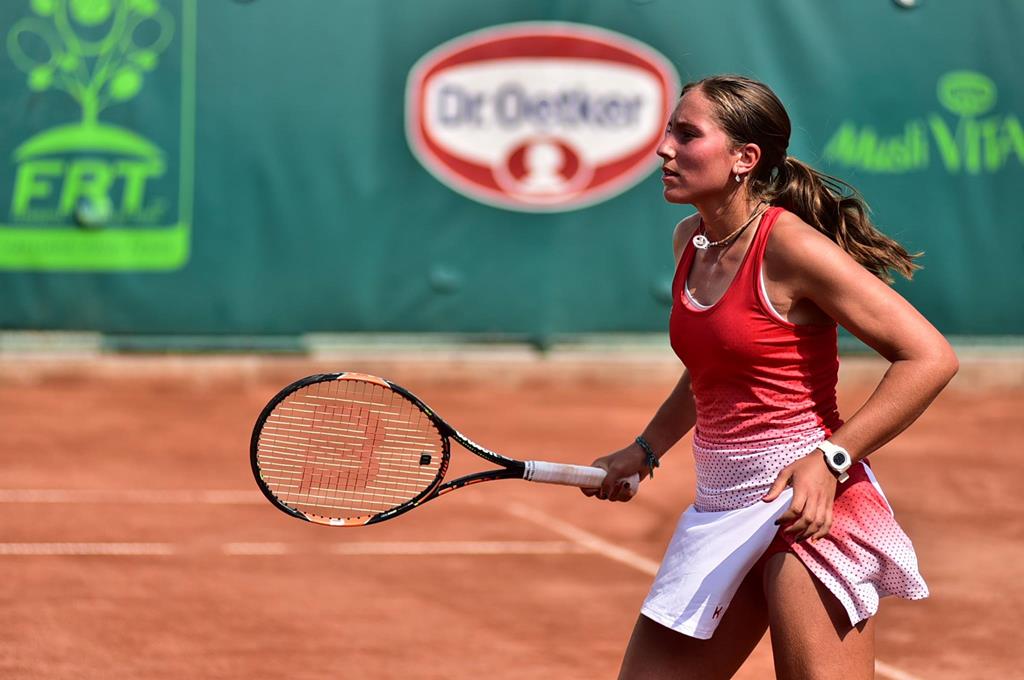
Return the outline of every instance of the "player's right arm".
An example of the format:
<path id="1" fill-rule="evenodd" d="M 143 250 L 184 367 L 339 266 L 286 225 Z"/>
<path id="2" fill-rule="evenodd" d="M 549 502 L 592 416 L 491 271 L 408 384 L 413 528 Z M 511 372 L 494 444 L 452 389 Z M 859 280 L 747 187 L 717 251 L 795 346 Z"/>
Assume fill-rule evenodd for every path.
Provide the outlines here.
<path id="1" fill-rule="evenodd" d="M 696 410 L 688 371 L 684 369 L 679 381 L 641 434 L 650 445 L 659 459 L 693 427 L 696 421 Z M 601 499 L 625 501 L 630 499 L 634 493 L 618 484 L 622 480 L 638 473 L 642 479 L 650 473 L 645 452 L 635 440 L 624 448 L 595 460 L 591 466 L 607 469 L 608 473 L 600 489 L 584 489 L 583 493 L 588 496 L 596 495 Z"/>
<path id="2" fill-rule="evenodd" d="M 685 368 L 675 387 L 640 434 L 651 446 L 656 456 L 660 458 L 692 428 L 696 421 L 696 410 L 688 372 Z M 639 473 L 641 479 L 650 473 L 645 452 L 635 440 L 624 448 L 595 460 L 592 465 L 609 470 L 601 489 L 585 489 L 583 494 L 610 500 L 628 501 L 634 493 L 622 488 L 618 481 Z M 699 224 L 699 215 L 695 214 L 682 220 L 676 225 L 673 235 L 673 247 L 676 265 L 680 262 L 686 244 L 695 232 Z"/>

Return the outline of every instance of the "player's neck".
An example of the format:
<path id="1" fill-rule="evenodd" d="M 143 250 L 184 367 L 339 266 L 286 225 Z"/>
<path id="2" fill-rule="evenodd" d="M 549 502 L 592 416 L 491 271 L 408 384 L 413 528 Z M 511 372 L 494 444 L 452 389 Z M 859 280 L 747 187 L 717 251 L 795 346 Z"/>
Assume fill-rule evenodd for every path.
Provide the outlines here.
<path id="1" fill-rule="evenodd" d="M 748 221 L 753 213 L 762 208 L 763 204 L 760 200 L 749 197 L 745 191 L 736 191 L 723 198 L 709 200 L 695 205 L 702 218 L 704 226 L 704 232 L 708 239 L 713 242 L 724 238 L 731 234 L 741 225 Z"/>

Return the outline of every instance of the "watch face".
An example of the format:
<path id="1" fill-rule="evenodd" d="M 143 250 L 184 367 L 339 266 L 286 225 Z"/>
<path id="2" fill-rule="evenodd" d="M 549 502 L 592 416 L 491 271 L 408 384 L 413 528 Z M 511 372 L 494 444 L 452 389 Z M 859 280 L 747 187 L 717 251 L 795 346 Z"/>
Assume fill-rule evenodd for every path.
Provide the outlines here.
<path id="1" fill-rule="evenodd" d="M 840 467 L 846 463 L 848 459 L 847 454 L 840 452 L 835 452 L 832 457 L 832 461 L 835 466 Z"/>

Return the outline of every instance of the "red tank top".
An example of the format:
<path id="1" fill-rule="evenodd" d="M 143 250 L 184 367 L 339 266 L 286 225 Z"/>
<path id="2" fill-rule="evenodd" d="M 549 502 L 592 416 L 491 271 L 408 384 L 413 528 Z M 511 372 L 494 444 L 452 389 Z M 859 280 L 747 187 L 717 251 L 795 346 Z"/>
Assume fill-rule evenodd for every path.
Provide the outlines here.
<path id="1" fill-rule="evenodd" d="M 771 443 L 780 439 L 809 434 L 813 430 L 824 430 L 826 438 L 841 425 L 836 402 L 838 370 L 837 325 L 796 325 L 783 320 L 771 307 L 761 288 L 761 267 L 769 235 L 783 208 L 772 207 L 763 215 L 753 239 L 734 278 L 721 299 L 708 309 L 698 309 L 688 300 L 685 285 L 696 253 L 692 242 L 687 244 L 675 273 L 670 328 L 670 344 L 689 371 L 697 410 L 696 436 L 708 443 Z"/>

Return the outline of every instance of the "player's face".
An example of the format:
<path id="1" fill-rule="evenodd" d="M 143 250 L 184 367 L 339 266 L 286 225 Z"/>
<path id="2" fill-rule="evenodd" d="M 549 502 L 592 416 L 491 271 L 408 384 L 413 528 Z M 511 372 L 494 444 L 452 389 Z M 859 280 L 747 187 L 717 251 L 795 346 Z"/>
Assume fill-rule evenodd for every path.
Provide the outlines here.
<path id="1" fill-rule="evenodd" d="M 711 105 L 699 89 L 693 89 L 681 98 L 670 117 L 663 140 L 657 151 L 662 160 L 664 196 L 671 203 L 695 203 L 704 198 L 728 191 L 734 165 L 739 156 L 731 140 L 713 119 Z"/>

